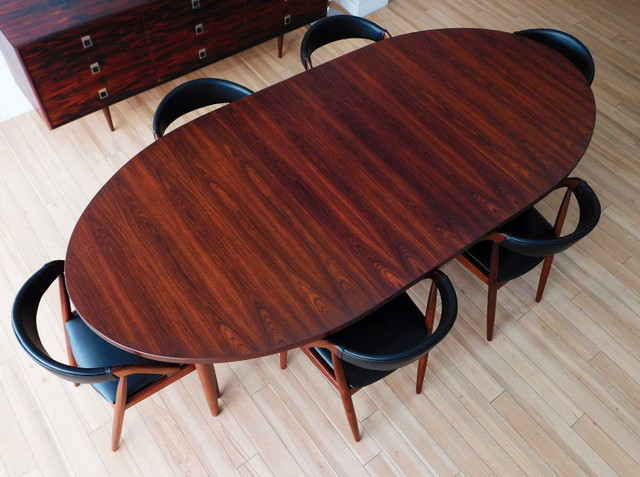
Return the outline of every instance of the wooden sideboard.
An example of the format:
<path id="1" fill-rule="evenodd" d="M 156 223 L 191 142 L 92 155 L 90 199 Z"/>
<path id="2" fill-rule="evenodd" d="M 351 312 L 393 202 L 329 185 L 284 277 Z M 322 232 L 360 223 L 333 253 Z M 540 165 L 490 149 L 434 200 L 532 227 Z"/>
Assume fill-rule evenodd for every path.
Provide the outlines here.
<path id="1" fill-rule="evenodd" d="M 164 82 L 180 76 L 266 40 L 278 37 L 279 57 L 282 50 L 282 35 L 326 15 L 327 0 L 4 0 L 0 6 L 0 47 L 19 86 L 51 129 L 101 109 L 113 131 L 113 126 L 108 106 Z"/>

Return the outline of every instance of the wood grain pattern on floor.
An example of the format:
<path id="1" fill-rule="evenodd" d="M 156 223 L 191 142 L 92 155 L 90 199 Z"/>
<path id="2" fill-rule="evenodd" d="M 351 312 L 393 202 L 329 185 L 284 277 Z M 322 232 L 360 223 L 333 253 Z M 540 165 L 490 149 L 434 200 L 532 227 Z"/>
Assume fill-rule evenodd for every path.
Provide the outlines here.
<path id="1" fill-rule="evenodd" d="M 559 28 L 577 36 L 591 49 L 596 63 L 595 92 L 598 115 L 592 143 L 574 174 L 588 180 L 604 205 L 601 223 L 589 237 L 556 258 L 542 303 L 533 301 L 539 269 L 499 290 L 495 338 L 490 344 L 484 340 L 486 286 L 455 262 L 445 267 L 460 295 L 460 317 L 453 331 L 431 355 L 422 395 L 415 395 L 415 363 L 353 396 L 363 440 L 354 443 L 337 392 L 299 350 L 290 353 L 288 369 L 280 371 L 277 356 L 216 366 L 222 395 L 220 417 L 211 417 L 196 374 L 192 374 L 127 411 L 119 452 L 109 451 L 112 410 L 89 386 L 75 387 L 52 376 L 31 361 L 14 338 L 8 315 L 16 292 L 28 276 L 47 261 L 63 257 L 75 222 L 94 194 L 131 157 L 152 142 L 151 122 L 156 105 L 173 86 L 196 77 L 222 77 L 258 90 L 303 71 L 298 52 L 304 28 L 285 36 L 283 60 L 277 60 L 275 39 L 112 107 L 116 131 L 111 134 L 100 112 L 50 132 L 33 111 L 0 124 L 0 323 L 0 476 L 97 476 L 228 475 L 259 476 L 304 475 L 385 476 L 640 475 L 640 112 L 640 11 L 635 0 L 553 0 L 525 1 L 391 0 L 390 5 L 368 17 L 396 35 L 416 30 L 449 27 L 479 27 L 509 31 L 537 27 Z M 45 345 L 59 360 L 66 356 L 57 296 L 53 289 L 41 304 L 39 326 Z M 341 41 L 314 54 L 317 64 L 365 44 L 359 41 Z M 538 208 L 551 216 L 562 196 L 553 193 Z M 417 285 L 411 295 L 422 304 L 428 291 Z M 205 113 L 206 109 L 185 116 L 174 127 Z M 570 210 L 566 226 L 576 225 L 576 207 Z"/>

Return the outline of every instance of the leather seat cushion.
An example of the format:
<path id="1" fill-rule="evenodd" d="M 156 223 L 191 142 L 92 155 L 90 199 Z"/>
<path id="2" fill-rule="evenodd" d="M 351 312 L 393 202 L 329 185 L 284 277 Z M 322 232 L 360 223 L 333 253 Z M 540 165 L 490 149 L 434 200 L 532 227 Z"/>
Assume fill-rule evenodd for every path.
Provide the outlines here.
<path id="1" fill-rule="evenodd" d="M 527 239 L 546 240 L 555 238 L 553 227 L 536 209 L 532 207 L 501 227 L 496 231 Z M 499 259 L 498 274 L 498 281 L 505 282 L 521 276 L 535 268 L 544 258 L 524 256 L 500 247 L 498 254 Z M 489 277 L 491 251 L 493 243 L 489 241 L 482 241 L 464 251 L 463 255 L 473 263 L 485 276 Z"/>
<path id="2" fill-rule="evenodd" d="M 407 293 L 403 293 L 366 317 L 352 325 L 332 335 L 328 339 L 345 349 L 366 355 L 387 356 L 392 359 L 396 354 L 401 354 L 423 343 L 428 337 L 424 315 L 414 303 Z M 348 384 L 352 388 L 360 388 L 377 381 L 394 372 L 387 370 L 373 370 L 354 365 L 342 360 L 343 366 Z M 333 368 L 330 352 L 326 349 L 316 348 L 326 363 Z"/>
<path id="3" fill-rule="evenodd" d="M 66 327 L 72 351 L 79 367 L 93 367 L 116 366 L 130 364 L 160 364 L 158 362 L 134 355 L 118 348 L 105 341 L 89 328 L 83 320 L 74 311 L 74 317 L 66 323 Z M 127 390 L 127 396 L 130 396 L 162 377 L 162 375 L 135 374 L 128 377 Z M 115 403 L 117 387 L 120 379 L 92 384 L 96 391 L 111 403 Z"/>
<path id="4" fill-rule="evenodd" d="M 394 371 L 385 371 L 371 370 L 350 364 L 344 361 L 342 361 L 343 368 L 347 382 L 350 388 L 361 388 L 378 381 L 382 379 Z M 325 362 L 333 369 L 333 365 L 330 351 L 324 348 L 314 348 Z"/>

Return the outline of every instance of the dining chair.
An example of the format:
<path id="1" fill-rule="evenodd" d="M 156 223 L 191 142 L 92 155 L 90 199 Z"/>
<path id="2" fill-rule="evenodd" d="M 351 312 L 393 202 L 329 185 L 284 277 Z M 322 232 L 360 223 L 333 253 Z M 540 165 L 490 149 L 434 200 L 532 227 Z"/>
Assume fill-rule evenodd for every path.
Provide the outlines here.
<path id="1" fill-rule="evenodd" d="M 328 44 L 339 40 L 355 38 L 366 39 L 374 41 L 378 41 L 392 37 L 388 31 L 371 21 L 357 16 L 349 15 L 332 15 L 319 20 L 310 26 L 303 38 L 300 51 L 302 64 L 306 70 L 312 69 L 311 54 L 319 48 Z"/>
<path id="2" fill-rule="evenodd" d="M 521 276 L 535 268 L 540 262 L 544 261 L 536 295 L 537 303 L 541 300 L 555 254 L 562 252 L 589 234 L 596 226 L 600 218 L 601 208 L 596 194 L 584 180 L 577 178 L 567 178 L 556 189 L 567 188 L 553 226 L 532 206 L 478 243 L 459 255 L 457 259 L 488 285 L 487 324 L 487 340 L 491 341 L 493 337 L 497 296 L 497 291 L 509 281 Z M 572 195 L 576 197 L 579 208 L 579 220 L 576 229 L 568 235 L 561 236 L 562 230 Z"/>
<path id="3" fill-rule="evenodd" d="M 432 280 L 425 315 L 421 312 L 405 291 L 356 323 L 329 336 L 300 348 L 339 391 L 345 411 L 354 439 L 359 442 L 360 438 L 357 420 L 351 396 L 359 390 L 382 379 L 398 369 L 419 359 L 416 387 L 416 393 L 421 394 L 426 369 L 429 351 L 449 333 L 457 317 L 457 298 L 453 285 L 445 274 L 436 269 L 426 277 Z M 433 332 L 438 291 L 441 298 L 442 307 L 438 328 Z M 287 351 L 280 353 L 280 367 L 286 369 Z"/>
<path id="4" fill-rule="evenodd" d="M 595 67 L 593 58 L 588 48 L 579 40 L 575 37 L 563 31 L 552 29 L 528 29 L 514 32 L 515 35 L 521 36 L 543 44 L 555 50 L 567 58 L 578 68 L 585 78 L 590 86 L 593 81 L 595 73 Z"/>
<path id="5" fill-rule="evenodd" d="M 189 112 L 208 106 L 236 101 L 253 93 L 245 87 L 236 83 L 222 79 L 214 78 L 204 78 L 189 81 L 178 86 L 166 95 L 160 103 L 155 113 L 153 121 L 153 133 L 156 140 L 163 136 L 169 125 L 179 117 Z"/>
<path id="6" fill-rule="evenodd" d="M 81 383 L 91 384 L 98 393 L 114 406 L 114 414 L 111 447 L 113 452 L 118 449 L 125 410 L 195 370 L 194 364 L 177 364 L 160 362 L 133 355 L 110 344 L 100 337 L 85 324 L 76 311 L 72 311 L 64 275 L 64 260 L 57 260 L 46 264 L 26 281 L 19 291 L 13 304 L 12 323 L 15 334 L 20 344 L 31 358 L 37 363 L 60 378 L 73 382 L 77 386 Z M 51 357 L 42 344 L 37 326 L 37 313 L 40 301 L 46 291 L 56 279 L 58 279 L 64 332 L 69 365 L 60 362 Z"/>

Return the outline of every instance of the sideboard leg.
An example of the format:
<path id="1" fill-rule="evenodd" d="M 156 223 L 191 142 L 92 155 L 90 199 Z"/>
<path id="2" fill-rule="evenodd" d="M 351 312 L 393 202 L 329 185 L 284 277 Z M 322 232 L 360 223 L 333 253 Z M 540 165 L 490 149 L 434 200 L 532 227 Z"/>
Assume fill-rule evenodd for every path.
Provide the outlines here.
<path id="1" fill-rule="evenodd" d="M 283 41 L 284 35 L 280 35 L 277 37 L 278 51 L 278 58 L 282 58 L 283 54 Z"/>
<path id="2" fill-rule="evenodd" d="M 102 110 L 111 132 L 115 131 L 110 111 L 108 106 L 107 106 L 102 109 Z"/>

